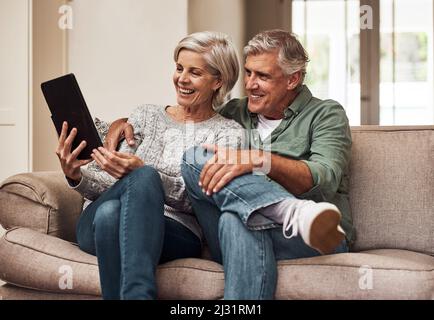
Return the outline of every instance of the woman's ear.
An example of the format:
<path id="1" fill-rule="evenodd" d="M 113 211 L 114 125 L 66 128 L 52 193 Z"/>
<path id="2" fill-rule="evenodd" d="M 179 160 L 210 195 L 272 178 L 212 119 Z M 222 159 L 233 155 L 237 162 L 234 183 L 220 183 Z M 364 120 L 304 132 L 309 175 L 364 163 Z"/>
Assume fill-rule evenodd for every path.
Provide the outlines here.
<path id="1" fill-rule="evenodd" d="M 216 91 L 222 87 L 222 82 L 221 78 L 217 78 L 213 88 L 214 90 L 215 91 Z"/>
<path id="2" fill-rule="evenodd" d="M 301 80 L 301 71 L 299 71 L 292 74 L 288 77 L 287 84 L 287 89 L 290 90 L 294 90 L 298 85 Z"/>

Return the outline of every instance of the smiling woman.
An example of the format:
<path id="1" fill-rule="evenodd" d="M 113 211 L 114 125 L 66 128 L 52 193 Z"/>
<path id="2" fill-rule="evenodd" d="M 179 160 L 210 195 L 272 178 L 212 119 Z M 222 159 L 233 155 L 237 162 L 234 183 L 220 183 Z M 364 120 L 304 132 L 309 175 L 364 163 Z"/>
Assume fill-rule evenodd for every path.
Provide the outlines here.
<path id="1" fill-rule="evenodd" d="M 218 36 L 213 37 L 211 32 L 200 32 L 193 34 L 198 38 L 194 40 L 188 36 L 181 41 L 175 49 L 174 54 L 174 59 L 177 63 L 177 72 L 174 76 L 174 81 L 182 79 L 176 77 L 177 74 L 182 75 L 182 66 L 179 62 L 189 60 L 189 67 L 192 74 L 193 78 L 202 77 L 214 78 L 215 82 L 210 84 L 214 92 L 212 95 L 212 106 L 216 107 L 222 104 L 224 100 L 237 81 L 239 73 L 239 66 L 236 51 L 234 45 L 222 45 L 222 43 L 228 41 L 227 36 L 217 33 L 213 33 Z M 203 43 L 208 43 L 207 47 Z M 214 39 L 210 41 L 210 37 Z"/>
<path id="2" fill-rule="evenodd" d="M 68 136 L 65 124 L 56 150 L 66 177 L 71 186 L 88 199 L 77 225 L 77 241 L 81 250 L 97 256 L 103 299 L 153 299 L 157 297 L 155 278 L 156 264 L 180 258 L 199 257 L 201 253 L 201 232 L 188 199 L 184 182 L 181 176 L 181 156 L 187 149 L 200 144 L 220 144 L 238 149 L 243 142 L 243 132 L 239 124 L 216 113 L 213 108 L 220 104 L 235 84 L 239 71 L 235 49 L 226 35 L 215 32 L 202 32 L 189 35 L 180 41 L 174 52 L 175 67 L 173 78 L 178 103 L 171 105 L 144 105 L 137 107 L 127 120 L 134 130 L 134 141 L 122 142 L 116 152 L 117 146 L 110 146 L 93 150 L 92 161 L 87 168 L 82 167 L 86 162 L 75 159 L 83 145 L 72 151 L 71 145 L 77 133 L 73 128 Z M 99 122 L 100 135 L 104 138 L 106 133 L 101 130 L 104 126 Z"/>
<path id="3" fill-rule="evenodd" d="M 221 80 L 218 74 L 214 75 L 207 65 L 205 60 L 201 54 L 185 49 L 184 49 L 179 52 L 176 63 L 176 70 L 173 76 L 173 80 L 177 93 L 177 100 L 178 104 L 189 111 L 185 112 L 175 113 L 175 115 L 190 116 L 197 111 L 204 114 L 197 117 L 207 119 L 214 114 L 214 110 L 207 107 L 212 105 L 216 96 L 215 92 L 221 88 Z M 187 120 L 185 118 L 177 120 Z"/>

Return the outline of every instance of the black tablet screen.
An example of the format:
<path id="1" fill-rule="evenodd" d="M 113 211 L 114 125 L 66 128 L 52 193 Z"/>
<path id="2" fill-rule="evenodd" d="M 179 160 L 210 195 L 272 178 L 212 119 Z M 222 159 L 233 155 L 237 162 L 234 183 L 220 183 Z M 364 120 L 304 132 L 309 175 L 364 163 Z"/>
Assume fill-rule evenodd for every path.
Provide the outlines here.
<path id="1" fill-rule="evenodd" d="M 68 121 L 68 135 L 72 128 L 77 128 L 77 135 L 73 143 L 71 153 L 84 139 L 87 143 L 85 149 L 79 154 L 78 159 L 90 159 L 92 150 L 103 145 L 97 131 L 82 94 L 75 77 L 73 73 L 42 83 L 41 88 L 51 113 L 52 119 L 59 136 L 61 132 L 63 121 Z"/>

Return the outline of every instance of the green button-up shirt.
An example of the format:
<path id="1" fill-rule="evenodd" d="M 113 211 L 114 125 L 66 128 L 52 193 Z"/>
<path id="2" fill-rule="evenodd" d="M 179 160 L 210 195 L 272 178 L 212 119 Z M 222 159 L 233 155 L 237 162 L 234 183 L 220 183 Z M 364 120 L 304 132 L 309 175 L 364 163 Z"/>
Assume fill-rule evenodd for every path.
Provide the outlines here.
<path id="1" fill-rule="evenodd" d="M 218 109 L 219 113 L 240 123 L 248 131 L 250 147 L 257 148 L 306 163 L 312 174 L 314 187 L 300 197 L 310 199 L 318 202 L 325 201 L 335 204 L 342 212 L 342 220 L 341 224 L 347 235 L 347 240 L 351 241 L 353 237 L 352 221 L 349 203 L 349 177 L 348 173 L 352 142 L 349 123 L 344 109 L 338 102 L 331 100 L 323 100 L 313 97 L 309 89 L 303 86 L 296 98 L 284 111 L 284 117 L 278 127 L 262 142 L 257 130 L 258 122 L 258 115 L 249 111 L 247 107 L 248 98 L 233 99 Z"/>

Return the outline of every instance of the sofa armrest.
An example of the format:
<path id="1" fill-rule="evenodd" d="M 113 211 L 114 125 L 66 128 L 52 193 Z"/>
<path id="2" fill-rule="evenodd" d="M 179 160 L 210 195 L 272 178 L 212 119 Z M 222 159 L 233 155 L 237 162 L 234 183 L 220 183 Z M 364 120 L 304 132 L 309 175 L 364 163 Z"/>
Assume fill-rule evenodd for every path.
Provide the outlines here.
<path id="1" fill-rule="evenodd" d="M 70 189 L 62 172 L 37 172 L 33 173 L 25 173 L 12 176 L 5 180 L 0 186 L 0 223 L 5 229 L 9 229 L 13 227 L 25 227 L 70 241 L 75 241 L 75 228 L 78 217 L 81 213 L 83 204 L 83 197 L 77 192 Z"/>

